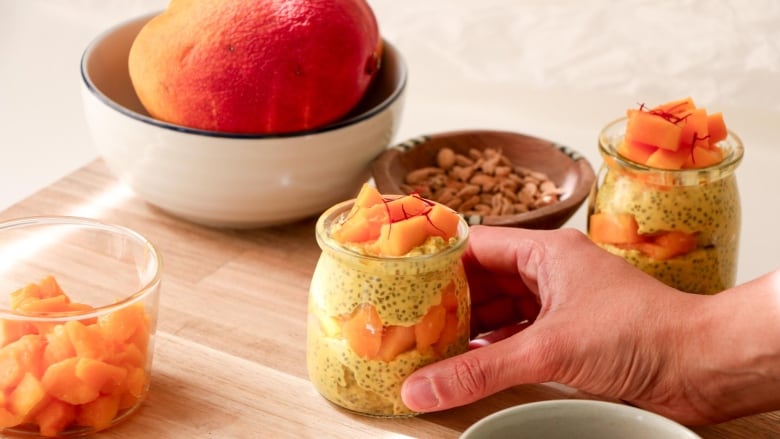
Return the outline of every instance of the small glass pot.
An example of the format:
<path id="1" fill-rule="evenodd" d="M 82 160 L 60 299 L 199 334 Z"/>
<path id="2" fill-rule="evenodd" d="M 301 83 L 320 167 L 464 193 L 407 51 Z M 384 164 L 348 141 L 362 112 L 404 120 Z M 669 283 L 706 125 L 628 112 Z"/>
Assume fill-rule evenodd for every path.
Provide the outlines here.
<path id="1" fill-rule="evenodd" d="M 626 259 L 630 263 L 667 284 L 685 292 L 704 294 L 714 294 L 733 286 L 736 281 L 741 212 L 740 201 L 735 172 L 743 157 L 743 143 L 734 133 L 729 132 L 728 137 L 718 144 L 723 150 L 723 160 L 716 165 L 699 169 L 665 170 L 638 164 L 619 155 L 617 149 L 623 139 L 626 127 L 626 119 L 622 118 L 607 125 L 599 135 L 599 149 L 604 161 L 589 199 L 588 232 L 593 238 L 594 214 L 631 215 L 636 222 L 638 234 L 648 241 L 631 244 L 615 244 L 599 243 L 603 248 Z M 685 248 L 684 241 L 692 236 L 695 240 Z"/>
<path id="2" fill-rule="evenodd" d="M 467 351 L 469 339 L 470 302 L 467 282 L 461 259 L 468 237 L 468 225 L 461 219 L 456 240 L 440 249 L 433 248 L 401 257 L 379 257 L 363 254 L 359 247 L 347 248 L 331 238 L 330 231 L 351 209 L 354 201 L 347 201 L 334 206 L 322 214 L 316 225 L 316 237 L 322 252 L 315 269 L 310 287 L 307 341 L 307 364 L 309 376 L 316 389 L 332 403 L 360 414 L 384 417 L 399 417 L 416 415 L 401 401 L 400 390 L 405 378 L 421 366 Z"/>
<path id="3" fill-rule="evenodd" d="M 137 232 L 121 226 L 84 218 L 54 216 L 21 218 L 0 223 L 0 391 L 4 404 L 0 404 L 0 435 L 67 438 L 85 436 L 111 427 L 129 418 L 144 402 L 150 387 L 162 271 L 161 256 L 152 244 Z"/>

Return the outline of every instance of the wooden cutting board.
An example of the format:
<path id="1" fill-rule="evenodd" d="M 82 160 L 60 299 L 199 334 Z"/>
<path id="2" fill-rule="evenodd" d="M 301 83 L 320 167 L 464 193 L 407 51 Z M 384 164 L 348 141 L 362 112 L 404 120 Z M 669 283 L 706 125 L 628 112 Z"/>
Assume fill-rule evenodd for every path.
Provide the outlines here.
<path id="1" fill-rule="evenodd" d="M 100 437 L 135 438 L 308 438 L 457 438 L 468 426 L 491 413 L 520 403 L 561 398 L 598 399 L 557 384 L 521 385 L 462 408 L 401 420 L 368 418 L 343 411 L 325 401 L 308 382 L 305 365 L 305 331 L 308 285 L 320 252 L 314 237 L 314 218 L 279 227 L 242 231 L 211 229 L 176 219 L 138 199 L 110 173 L 104 163 L 98 159 L 1 213 L 0 220 L 37 215 L 70 215 L 87 216 L 133 228 L 151 240 L 163 255 L 164 273 L 150 395 L 139 411 L 125 422 L 105 432 Z M 780 438 L 780 411 L 693 430 L 705 438 Z"/>

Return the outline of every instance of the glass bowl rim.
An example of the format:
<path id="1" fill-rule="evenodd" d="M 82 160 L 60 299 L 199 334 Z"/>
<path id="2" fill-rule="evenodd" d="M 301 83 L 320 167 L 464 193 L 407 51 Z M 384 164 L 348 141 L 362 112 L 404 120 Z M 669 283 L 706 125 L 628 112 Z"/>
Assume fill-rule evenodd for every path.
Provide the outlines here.
<path id="1" fill-rule="evenodd" d="M 0 222 L 0 233 L 6 230 L 15 229 L 20 229 L 33 226 L 74 226 L 84 229 L 91 229 L 121 235 L 133 241 L 141 247 L 146 249 L 154 263 L 154 272 L 151 278 L 135 291 L 127 295 L 122 299 L 108 305 L 99 306 L 87 311 L 74 311 L 39 314 L 32 313 L 26 314 L 14 312 L 0 307 L 0 319 L 30 322 L 64 322 L 72 320 L 82 320 L 102 316 L 126 307 L 144 299 L 153 293 L 161 282 L 162 272 L 162 258 L 157 248 L 143 235 L 129 227 L 85 217 L 62 215 L 50 215 L 48 216 L 32 216 L 16 218 Z"/>

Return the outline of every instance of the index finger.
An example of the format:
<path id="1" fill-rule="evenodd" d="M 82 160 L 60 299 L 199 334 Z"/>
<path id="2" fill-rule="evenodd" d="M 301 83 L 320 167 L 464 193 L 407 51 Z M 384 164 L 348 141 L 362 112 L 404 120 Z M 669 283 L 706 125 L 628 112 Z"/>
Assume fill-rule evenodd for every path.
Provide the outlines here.
<path id="1" fill-rule="evenodd" d="M 513 282 L 520 283 L 534 294 L 539 296 L 539 280 L 569 283 L 574 279 L 580 279 L 586 275 L 583 261 L 592 260 L 602 255 L 603 251 L 589 240 L 583 233 L 572 229 L 538 230 L 492 226 L 471 226 L 469 244 L 464 255 L 464 263 L 468 275 L 475 276 L 468 282 L 486 281 L 506 293 L 518 288 Z"/>

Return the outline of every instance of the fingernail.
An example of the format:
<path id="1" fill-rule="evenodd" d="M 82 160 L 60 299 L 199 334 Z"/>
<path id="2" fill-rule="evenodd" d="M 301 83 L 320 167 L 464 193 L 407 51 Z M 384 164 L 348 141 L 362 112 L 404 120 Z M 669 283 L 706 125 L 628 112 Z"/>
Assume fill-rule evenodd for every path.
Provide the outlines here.
<path id="1" fill-rule="evenodd" d="M 411 379 L 404 384 L 403 401 L 411 409 L 417 411 L 428 411 L 436 408 L 439 403 L 438 397 L 434 391 L 432 384 L 429 378 L 425 377 Z"/>

